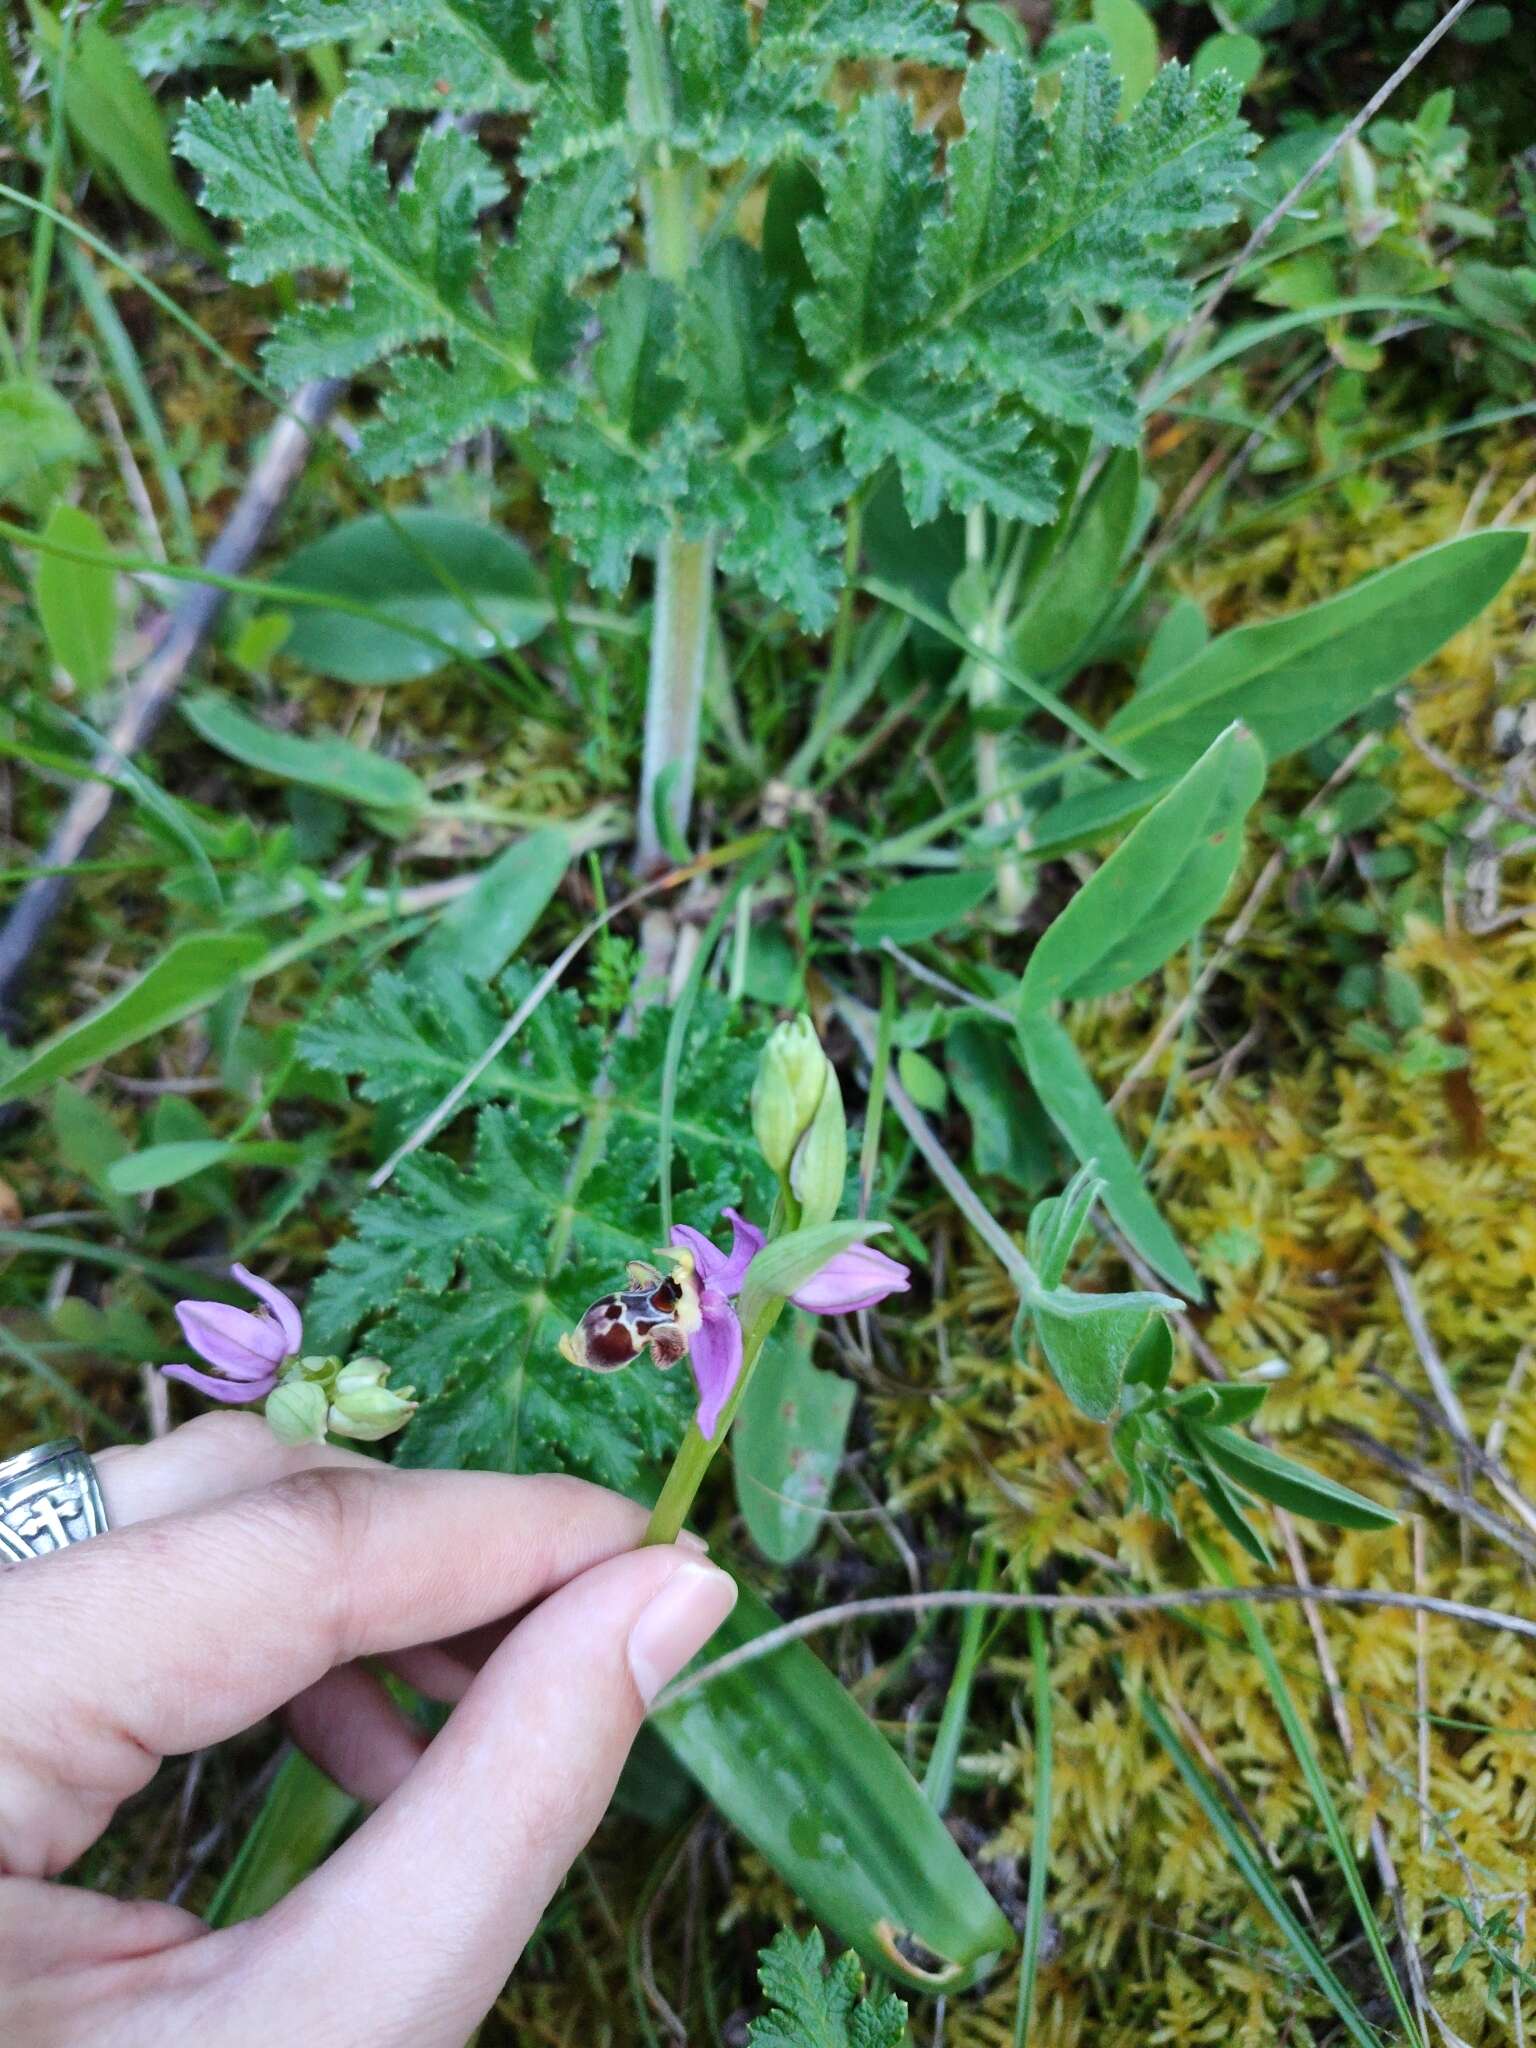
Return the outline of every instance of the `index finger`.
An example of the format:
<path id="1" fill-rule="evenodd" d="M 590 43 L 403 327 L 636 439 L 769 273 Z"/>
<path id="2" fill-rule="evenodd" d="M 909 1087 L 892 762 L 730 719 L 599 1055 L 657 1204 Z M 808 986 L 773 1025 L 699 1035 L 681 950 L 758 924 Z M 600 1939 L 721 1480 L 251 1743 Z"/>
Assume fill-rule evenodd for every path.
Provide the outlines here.
<path id="1" fill-rule="evenodd" d="M 259 1720 L 339 1664 L 473 1629 L 524 1607 L 599 1561 L 635 1546 L 644 1530 L 644 1510 L 614 1494 L 567 1477 L 388 1470 L 358 1465 L 322 1465 L 196 1511 L 123 1528 L 0 1576 L 0 1666 L 7 1745 L 0 1754 L 0 1869 L 36 1876 L 61 1870 L 95 1839 L 120 1801 L 147 1783 L 162 1756 L 203 1747 Z"/>

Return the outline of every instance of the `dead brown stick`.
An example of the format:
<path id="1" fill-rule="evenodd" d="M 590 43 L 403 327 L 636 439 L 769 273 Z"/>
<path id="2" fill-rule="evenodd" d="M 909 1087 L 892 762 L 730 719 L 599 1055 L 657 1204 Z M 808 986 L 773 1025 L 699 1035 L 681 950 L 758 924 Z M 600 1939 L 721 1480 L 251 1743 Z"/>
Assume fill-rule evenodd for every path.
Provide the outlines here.
<path id="1" fill-rule="evenodd" d="M 80 784 L 55 828 L 39 866 L 65 871 L 84 856 L 108 815 L 123 765 L 152 735 L 224 607 L 228 593 L 217 586 L 193 584 L 169 618 L 161 641 L 132 683 L 93 767 L 93 777 Z M 326 379 L 304 386 L 272 431 L 233 510 L 205 557 L 204 568 L 222 577 L 241 574 L 301 472 L 314 439 L 344 388 L 342 381 Z M 34 953 L 61 910 L 73 885 L 67 871 L 37 875 L 21 892 L 0 931 L 0 1011 L 9 1010 Z"/>

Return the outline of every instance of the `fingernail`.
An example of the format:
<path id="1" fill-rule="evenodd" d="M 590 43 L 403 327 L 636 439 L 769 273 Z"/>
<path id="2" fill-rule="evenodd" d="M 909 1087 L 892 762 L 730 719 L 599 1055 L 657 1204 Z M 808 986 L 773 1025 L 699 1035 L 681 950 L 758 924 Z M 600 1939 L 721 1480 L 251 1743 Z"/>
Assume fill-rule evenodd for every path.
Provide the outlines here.
<path id="1" fill-rule="evenodd" d="M 689 1530 L 682 1530 L 675 1540 L 677 1544 L 700 1553 L 707 1553 L 709 1549 L 708 1539 Z"/>
<path id="2" fill-rule="evenodd" d="M 735 1584 L 724 1572 L 708 1564 L 688 1562 L 678 1568 L 649 1602 L 631 1628 L 627 1654 L 636 1686 L 646 1706 L 703 1646 L 735 1606 L 737 1594 Z"/>

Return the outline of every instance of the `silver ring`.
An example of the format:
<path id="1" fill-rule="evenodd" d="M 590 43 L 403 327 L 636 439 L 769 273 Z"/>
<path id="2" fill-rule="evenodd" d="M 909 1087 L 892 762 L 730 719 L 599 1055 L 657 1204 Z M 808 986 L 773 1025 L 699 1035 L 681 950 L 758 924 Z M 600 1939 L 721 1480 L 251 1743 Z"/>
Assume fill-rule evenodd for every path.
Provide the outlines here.
<path id="1" fill-rule="evenodd" d="M 93 1463 L 76 1438 L 50 1441 L 0 1463 L 0 1562 L 18 1562 L 40 1557 L 107 1531 L 108 1523 Z"/>

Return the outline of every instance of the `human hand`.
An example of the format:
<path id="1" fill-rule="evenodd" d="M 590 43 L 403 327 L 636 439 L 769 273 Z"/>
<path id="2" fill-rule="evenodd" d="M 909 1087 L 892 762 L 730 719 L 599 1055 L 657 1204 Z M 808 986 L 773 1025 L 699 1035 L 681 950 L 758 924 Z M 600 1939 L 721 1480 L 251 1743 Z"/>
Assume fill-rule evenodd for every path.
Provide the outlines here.
<path id="1" fill-rule="evenodd" d="M 285 1450 L 253 1416 L 207 1415 L 151 1445 L 106 1452 L 96 1462 L 112 1532 L 0 1574 L 0 2040 L 20 2048 L 271 2048 L 460 2048 L 493 2001 L 563 1876 L 601 1817 L 649 1699 L 705 1642 L 735 1603 L 732 1582 L 685 1544 L 636 1550 L 646 1515 L 621 1497 L 570 1478 L 397 1470 L 324 1445 Z M 73 1863 L 166 1758 L 230 1737 L 285 1704 L 295 1738 L 350 1791 L 381 1806 L 323 1867 L 262 1918 L 211 1934 L 188 1912 L 156 1901 L 125 1902 L 45 1881 Z M 428 1747 L 362 1659 L 373 1656 L 429 1696 L 459 1703 Z"/>

